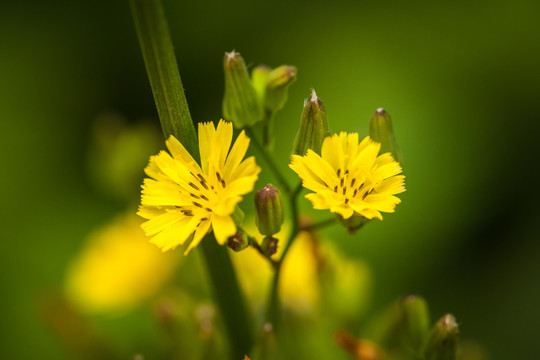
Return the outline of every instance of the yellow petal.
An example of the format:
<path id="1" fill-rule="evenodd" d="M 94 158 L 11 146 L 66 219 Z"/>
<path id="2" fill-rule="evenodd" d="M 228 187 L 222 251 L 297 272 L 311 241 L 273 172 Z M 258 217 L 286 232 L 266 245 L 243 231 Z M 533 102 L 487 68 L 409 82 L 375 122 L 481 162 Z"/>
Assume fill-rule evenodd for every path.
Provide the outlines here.
<path id="1" fill-rule="evenodd" d="M 236 226 L 234 222 L 231 217 L 227 215 L 225 216 L 221 216 L 214 213 L 212 215 L 212 225 L 215 236 L 217 241 L 220 245 L 224 245 L 229 237 L 236 233 Z"/>
<path id="2" fill-rule="evenodd" d="M 249 146 L 250 140 L 245 134 L 245 131 L 242 131 L 237 138 L 226 160 L 223 170 L 223 175 L 226 180 L 230 180 L 230 176 L 233 170 L 237 168 L 240 163 L 245 155 Z"/>
<path id="3" fill-rule="evenodd" d="M 187 255 L 193 248 L 197 246 L 207 233 L 209 229 L 211 224 L 211 220 L 207 220 L 200 223 L 196 230 L 193 238 L 186 250 L 185 249 L 184 255 Z"/>
<path id="4" fill-rule="evenodd" d="M 199 123 L 198 127 L 199 149 L 201 161 L 201 166 L 204 173 L 208 175 L 208 160 L 212 153 L 212 148 L 213 140 L 215 136 L 215 128 L 213 122 L 206 122 L 204 123 Z"/>

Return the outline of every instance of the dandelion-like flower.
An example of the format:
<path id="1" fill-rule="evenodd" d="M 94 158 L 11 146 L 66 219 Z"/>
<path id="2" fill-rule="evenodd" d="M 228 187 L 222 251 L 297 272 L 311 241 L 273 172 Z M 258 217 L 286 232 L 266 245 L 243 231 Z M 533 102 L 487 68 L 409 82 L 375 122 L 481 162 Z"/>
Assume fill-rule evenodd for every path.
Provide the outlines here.
<path id="1" fill-rule="evenodd" d="M 336 213 L 347 219 L 354 215 L 359 215 L 368 219 L 378 218 L 382 220 L 381 212 L 394 212 L 395 205 L 402 201 L 394 195 L 405 191 L 403 175 L 397 175 L 403 172 L 398 162 L 393 159 L 389 152 L 378 156 L 380 145 L 367 137 L 359 143 L 358 134 L 342 132 L 325 138 L 320 155 L 309 149 L 305 156 L 293 155 L 290 168 L 298 174 L 304 187 L 315 192 L 306 195 L 316 209 L 329 209 L 332 213 Z"/>
<path id="2" fill-rule="evenodd" d="M 216 129 L 211 122 L 199 124 L 199 145 L 201 164 L 199 165 L 176 138 L 172 136 L 165 142 L 171 154 L 164 151 L 152 157 L 145 171 L 150 178 L 144 179 L 139 216 L 149 220 L 141 225 L 147 236 L 153 236 L 150 241 L 165 251 L 185 243 L 193 233 L 193 238 L 185 252 L 185 255 L 198 244 L 211 228 L 219 244 L 223 245 L 229 237 L 236 233 L 236 226 L 231 216 L 243 195 L 252 191 L 260 170 L 253 157 L 244 159 L 250 140 L 242 130 L 231 149 L 233 127 L 231 123 L 221 120 Z"/>

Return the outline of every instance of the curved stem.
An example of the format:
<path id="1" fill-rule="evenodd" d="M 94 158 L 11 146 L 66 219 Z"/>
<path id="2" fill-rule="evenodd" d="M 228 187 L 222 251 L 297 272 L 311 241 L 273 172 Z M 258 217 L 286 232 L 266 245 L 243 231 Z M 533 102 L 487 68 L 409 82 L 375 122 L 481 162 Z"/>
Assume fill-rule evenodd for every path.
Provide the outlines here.
<path id="1" fill-rule="evenodd" d="M 291 189 L 289 185 L 283 176 L 272 158 L 268 152 L 260 143 L 257 139 L 253 130 L 251 127 L 246 127 L 245 130 L 249 136 L 252 142 L 259 153 L 264 159 L 267 164 L 270 168 L 284 193 L 290 194 Z"/>
<path id="2" fill-rule="evenodd" d="M 337 223 L 337 217 L 333 217 L 319 222 L 307 225 L 300 228 L 301 231 L 312 231 L 326 227 L 334 224 Z"/>

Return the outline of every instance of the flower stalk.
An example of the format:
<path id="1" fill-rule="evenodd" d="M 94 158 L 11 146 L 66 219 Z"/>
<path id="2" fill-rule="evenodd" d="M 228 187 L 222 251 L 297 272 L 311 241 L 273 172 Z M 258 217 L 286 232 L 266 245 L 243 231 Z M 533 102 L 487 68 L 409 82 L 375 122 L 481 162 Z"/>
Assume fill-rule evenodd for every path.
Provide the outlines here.
<path id="1" fill-rule="evenodd" d="M 173 135 L 181 142 L 189 153 L 197 160 L 199 156 L 197 149 L 197 139 L 182 85 L 162 4 L 160 0 L 131 0 L 131 6 L 140 44 L 162 127 L 166 138 Z M 235 274 L 228 252 L 217 244 L 213 239 L 207 239 L 201 243 L 203 257 L 206 261 L 208 272 L 213 288 L 216 302 L 221 312 L 228 335 L 231 347 L 231 358 L 239 358 L 251 348 L 254 342 L 249 314 Z"/>

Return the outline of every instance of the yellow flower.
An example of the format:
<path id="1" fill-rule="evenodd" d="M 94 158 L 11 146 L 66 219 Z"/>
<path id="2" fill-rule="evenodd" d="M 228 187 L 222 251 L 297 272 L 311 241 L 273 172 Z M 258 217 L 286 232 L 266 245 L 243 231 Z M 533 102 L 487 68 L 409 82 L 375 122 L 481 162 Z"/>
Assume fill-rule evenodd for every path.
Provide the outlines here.
<path id="1" fill-rule="evenodd" d="M 231 216 L 243 195 L 252 191 L 260 170 L 253 156 L 243 160 L 250 141 L 243 130 L 230 150 L 234 129 L 231 123 L 220 120 L 216 130 L 212 122 L 199 124 L 199 146 L 201 162 L 200 167 L 178 140 L 172 136 L 165 142 L 171 154 L 164 151 L 150 158 L 149 164 L 145 170 L 146 174 L 151 177 L 144 180 L 141 202 L 138 215 L 149 220 L 141 225 L 147 236 L 153 236 L 150 242 L 157 245 L 163 252 L 185 243 L 193 232 L 193 238 L 185 252 L 186 254 L 197 245 L 212 227 L 217 241 L 222 245 L 236 232 L 236 226 Z"/>
<path id="2" fill-rule="evenodd" d="M 382 220 L 381 212 L 394 212 L 395 205 L 402 201 L 394 195 L 405 191 L 403 175 L 399 175 L 402 171 L 400 166 L 388 152 L 378 156 L 380 144 L 373 141 L 368 137 L 359 143 L 357 133 L 349 133 L 342 132 L 325 138 L 320 155 L 309 149 L 305 156 L 293 155 L 290 168 L 298 174 L 302 181 L 304 187 L 315 192 L 305 196 L 313 203 L 314 209 L 329 209 L 332 213 L 336 213 L 347 219 L 354 215 L 359 215 L 369 219 L 377 218 Z"/>
<path id="3" fill-rule="evenodd" d="M 110 224 L 90 235 L 87 244 L 69 267 L 65 286 L 67 295 L 72 302 L 83 311 L 91 313 L 105 313 L 124 312 L 129 310 L 157 293 L 172 275 L 180 259 L 173 253 L 164 255 L 157 249 L 148 243 L 144 234 L 140 227 L 141 220 L 134 215 L 117 218 Z"/>

